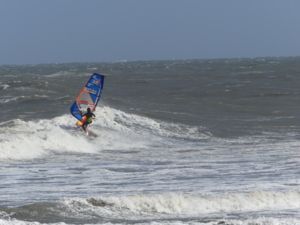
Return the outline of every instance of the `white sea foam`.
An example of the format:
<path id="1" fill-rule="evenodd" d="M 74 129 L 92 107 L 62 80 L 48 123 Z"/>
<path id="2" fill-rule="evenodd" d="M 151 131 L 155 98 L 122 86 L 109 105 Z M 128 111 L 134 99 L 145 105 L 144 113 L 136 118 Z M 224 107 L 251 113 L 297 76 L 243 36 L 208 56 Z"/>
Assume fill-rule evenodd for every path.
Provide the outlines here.
<path id="1" fill-rule="evenodd" d="M 112 216 L 115 218 L 120 218 L 124 216 L 127 218 L 135 218 L 151 216 L 151 218 L 156 217 L 183 216 L 191 216 L 195 217 L 209 214 L 224 213 L 232 213 L 255 212 L 270 210 L 276 211 L 289 210 L 300 210 L 300 192 L 292 191 L 285 192 L 265 191 L 254 191 L 256 192 L 242 193 L 208 194 L 204 195 L 198 195 L 171 193 L 167 194 L 145 195 L 119 196 L 85 199 L 69 199 L 64 201 L 64 204 L 73 212 L 84 215 L 95 213 L 101 216 Z"/>
<path id="2" fill-rule="evenodd" d="M 243 225 L 249 225 L 253 224 L 260 225 L 275 225 L 300 224 L 300 219 L 296 216 L 286 214 L 290 210 L 295 213 L 300 207 L 300 192 L 278 192 L 272 191 L 266 192 L 261 191 L 259 192 L 215 194 L 204 195 L 171 193 L 165 194 L 118 196 L 85 199 L 79 198 L 66 199 L 57 204 L 58 214 L 62 208 L 63 210 L 59 216 L 76 219 L 87 220 L 98 218 L 112 218 L 116 222 L 110 223 L 107 222 L 95 224 L 128 224 L 128 221 L 137 221 L 133 224 L 158 224 L 182 225 L 189 224 L 205 224 L 214 225 L 218 224 Z M 38 222 L 30 222 L 14 219 L 14 214 L 0 213 L 0 225 L 12 225 L 17 224 L 36 225 L 43 224 Z M 229 219 L 227 215 L 233 213 L 237 219 Z M 60 223 L 46 223 L 49 224 L 66 224 L 62 222 Z M 56 212 L 56 208 L 52 208 L 51 210 Z M 261 215 L 253 213 L 254 212 L 262 213 Z M 221 219 L 223 214 L 225 219 Z M 267 212 L 265 215 L 261 212 Z M 124 219 L 124 223 L 120 222 Z M 282 215 L 277 216 L 278 213 Z"/>
<path id="3" fill-rule="evenodd" d="M 3 104 L 4 104 L 12 102 L 16 102 L 20 100 L 22 100 L 43 99 L 50 97 L 46 95 L 41 95 L 35 94 L 31 96 L 24 96 L 24 95 L 12 97 L 13 96 L 2 96 L 0 99 L 0 103 Z"/>
<path id="4" fill-rule="evenodd" d="M 246 214 L 251 216 L 251 212 L 286 212 L 290 210 L 295 211 L 300 210 L 300 192 L 275 192 L 271 191 L 267 192 L 259 191 L 261 192 L 239 193 L 230 193 L 205 195 L 179 194 L 174 193 L 149 195 L 116 196 L 108 197 L 85 199 L 67 199 L 63 201 L 68 213 L 81 218 L 84 216 L 92 216 L 106 217 L 118 219 L 126 218 L 127 219 L 143 219 L 147 218 L 153 221 L 164 218 L 164 222 L 169 218 L 190 218 L 213 217 L 216 215 L 226 215 L 229 213 L 233 213 L 242 215 Z M 271 219 L 260 219 L 256 216 L 254 220 L 230 220 L 227 224 L 251 224 L 251 222 L 257 222 L 254 224 L 290 224 L 285 220 L 279 220 L 273 215 Z M 296 224 L 300 221 L 295 219 L 293 224 Z M 291 216 L 286 216 L 290 218 Z"/>
<path id="5" fill-rule="evenodd" d="M 170 221 L 162 220 L 164 221 L 153 221 L 136 223 L 136 222 L 133 224 L 140 225 L 298 225 L 300 224 L 300 220 L 296 219 L 288 218 L 283 218 L 279 219 L 273 218 L 257 218 L 259 219 L 237 220 L 220 220 L 208 222 L 188 221 L 179 221 L 174 220 Z M 67 223 L 46 223 L 32 222 L 17 220 L 16 219 L 10 220 L 1 220 L 0 218 L 0 225 L 44 225 L 48 224 L 55 225 L 64 225 Z M 102 223 L 97 223 L 94 225 L 127 225 L 128 223 L 129 222 L 120 223 L 122 222 L 117 223 L 113 223 L 106 222 Z M 85 224 L 88 225 L 90 224 Z"/>
<path id="6" fill-rule="evenodd" d="M 168 123 L 154 120 L 149 118 L 137 115 L 123 112 L 124 111 L 114 109 L 109 107 L 103 107 L 101 110 L 101 115 L 104 115 L 104 119 L 103 124 L 108 127 L 112 125 L 119 130 L 134 131 L 134 133 L 139 133 L 143 134 L 146 131 L 153 134 L 158 135 L 165 137 L 187 138 L 190 139 L 202 140 L 210 137 L 211 133 L 206 133 L 200 130 L 204 128 L 193 127 L 181 124 Z"/>
<path id="7" fill-rule="evenodd" d="M 0 225 L 41 225 L 45 224 L 44 225 L 48 224 L 55 225 L 63 225 L 66 223 L 47 223 L 31 222 L 25 221 L 14 219 L 6 220 L 0 219 Z"/>
<path id="8" fill-rule="evenodd" d="M 125 149 L 146 148 L 154 143 L 162 146 L 168 142 L 167 138 L 185 138 L 198 139 L 208 137 L 195 128 L 182 125 L 170 124 L 156 121 L 152 119 L 132 114 L 127 113 L 108 107 L 97 108 L 97 119 L 91 129 L 98 134 L 97 138 L 86 137 L 80 129 L 75 127 L 75 119 L 70 115 L 65 115 L 51 119 L 35 120 L 29 121 L 15 120 L 8 126 L 4 124 L 0 127 L 0 159 L 29 159 L 43 156 L 52 152 L 68 152 L 91 153 L 95 153 L 102 150 L 115 149 L 121 150 Z"/>
<path id="9" fill-rule="evenodd" d="M 11 102 L 19 101 L 17 100 L 23 99 L 26 97 L 24 96 L 19 96 L 15 97 L 7 96 L 2 96 L 0 100 L 0 103 L 3 104 Z"/>
<path id="10" fill-rule="evenodd" d="M 49 77 L 50 78 L 55 77 L 66 76 L 70 75 L 74 75 L 75 74 L 71 71 L 60 71 L 52 74 L 44 75 L 44 77 Z"/>
<path id="11" fill-rule="evenodd" d="M 7 84 L 4 84 L 0 83 L 0 88 L 2 88 L 2 90 L 5 90 L 9 88 L 11 86 Z"/>
<path id="12" fill-rule="evenodd" d="M 257 218 L 259 219 L 237 220 L 224 220 L 208 222 L 188 221 L 179 221 L 174 220 L 170 221 L 162 220 L 164 221 L 153 221 L 136 223 L 136 222 L 133 224 L 140 225 L 298 225 L 300 224 L 300 220 L 296 219 L 289 218 L 285 219 L 281 218 L 282 219 L 270 218 Z M 67 223 L 46 223 L 32 222 L 17 220 L 16 219 L 10 220 L 1 220 L 0 218 L 0 225 L 44 225 L 48 224 L 55 225 L 64 225 Z M 102 223 L 97 223 L 94 225 L 127 225 L 128 223 L 129 222 L 120 223 L 122 222 L 117 223 L 113 223 L 106 222 Z"/>

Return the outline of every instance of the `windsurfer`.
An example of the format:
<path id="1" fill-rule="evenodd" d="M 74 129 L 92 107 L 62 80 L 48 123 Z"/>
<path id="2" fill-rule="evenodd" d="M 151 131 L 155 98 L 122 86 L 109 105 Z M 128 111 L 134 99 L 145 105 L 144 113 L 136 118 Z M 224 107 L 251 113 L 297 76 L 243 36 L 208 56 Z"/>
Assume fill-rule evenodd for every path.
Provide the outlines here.
<path id="1" fill-rule="evenodd" d="M 87 126 L 92 123 L 93 119 L 96 117 L 94 113 L 93 114 L 90 108 L 87 108 L 87 112 L 85 114 L 84 113 L 82 117 L 84 118 L 85 116 L 85 120 L 82 125 L 82 128 L 85 132 L 86 130 Z"/>

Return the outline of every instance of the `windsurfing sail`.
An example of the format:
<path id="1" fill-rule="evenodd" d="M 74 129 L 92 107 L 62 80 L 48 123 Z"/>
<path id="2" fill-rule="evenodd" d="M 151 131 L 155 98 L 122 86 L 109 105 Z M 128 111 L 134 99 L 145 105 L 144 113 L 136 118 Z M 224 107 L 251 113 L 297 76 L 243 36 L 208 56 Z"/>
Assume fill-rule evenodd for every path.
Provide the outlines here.
<path id="1" fill-rule="evenodd" d="M 75 102 L 72 104 L 70 109 L 71 113 L 76 119 L 81 120 L 82 120 L 82 114 L 86 112 L 88 107 L 89 108 L 93 111 L 94 111 L 100 99 L 104 83 L 104 75 L 93 73 L 87 82 L 81 90 L 76 98 Z"/>

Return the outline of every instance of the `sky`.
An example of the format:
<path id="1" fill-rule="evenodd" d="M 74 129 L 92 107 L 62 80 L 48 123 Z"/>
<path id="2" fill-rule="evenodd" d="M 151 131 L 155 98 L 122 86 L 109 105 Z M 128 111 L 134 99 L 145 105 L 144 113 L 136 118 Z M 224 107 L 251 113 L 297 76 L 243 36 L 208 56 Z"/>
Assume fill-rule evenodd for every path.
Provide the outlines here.
<path id="1" fill-rule="evenodd" d="M 279 56 L 300 56 L 300 0 L 294 0 L 0 0 L 0 64 L 27 64 L 50 63 L 79 62 L 113 62 L 123 60 L 133 61 L 139 60 L 225 58 Z"/>

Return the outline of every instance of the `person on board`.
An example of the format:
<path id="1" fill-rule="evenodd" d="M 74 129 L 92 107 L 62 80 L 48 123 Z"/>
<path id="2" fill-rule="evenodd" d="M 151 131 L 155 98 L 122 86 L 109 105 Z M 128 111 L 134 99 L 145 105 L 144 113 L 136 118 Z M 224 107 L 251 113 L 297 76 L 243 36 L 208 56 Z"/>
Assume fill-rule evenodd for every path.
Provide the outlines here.
<path id="1" fill-rule="evenodd" d="M 92 113 L 90 108 L 87 108 L 87 112 L 85 114 L 84 113 L 82 117 L 86 117 L 86 118 L 83 124 L 82 123 L 82 128 L 85 132 L 87 127 L 87 126 L 92 123 L 93 119 L 96 117 L 94 113 Z"/>

